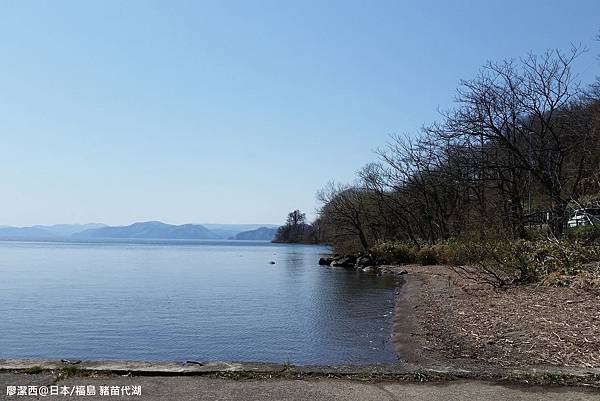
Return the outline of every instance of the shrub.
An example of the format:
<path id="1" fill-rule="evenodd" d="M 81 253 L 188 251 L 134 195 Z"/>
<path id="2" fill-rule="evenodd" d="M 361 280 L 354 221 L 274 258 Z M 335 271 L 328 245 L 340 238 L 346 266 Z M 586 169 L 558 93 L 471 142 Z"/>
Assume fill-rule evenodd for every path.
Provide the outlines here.
<path id="1" fill-rule="evenodd" d="M 376 258 L 381 261 L 387 263 L 394 263 L 401 264 L 414 263 L 417 259 L 417 249 L 415 246 L 404 243 L 404 242 L 395 241 L 393 242 L 386 242 L 376 245 L 372 250 Z"/>
<path id="2" fill-rule="evenodd" d="M 589 245 L 600 245 L 600 226 L 596 225 L 586 225 L 588 226 L 583 226 L 572 228 L 567 229 L 566 234 L 565 232 L 567 238 L 572 241 L 582 242 Z"/>
<path id="3" fill-rule="evenodd" d="M 456 247 L 452 244 L 446 243 L 444 244 L 440 244 L 424 246 L 419 249 L 416 256 L 417 258 L 417 262 L 423 265 L 454 264 L 452 263 L 458 262 Z"/>
<path id="4" fill-rule="evenodd" d="M 442 243 L 421 247 L 418 254 L 417 253 L 418 262 L 424 265 L 428 265 L 437 264 L 459 266 L 471 264 L 479 260 L 479 255 L 475 250 L 475 246 L 476 242 L 464 242 L 453 240 Z"/>
<path id="5" fill-rule="evenodd" d="M 490 242 L 478 244 L 478 260 L 477 264 L 485 273 L 499 281 L 501 286 L 512 282 L 529 283 L 545 280 L 546 283 L 556 285 L 570 285 L 570 277 L 577 275 L 585 264 L 595 261 L 600 259 L 600 253 L 598 247 L 585 246 L 577 241 L 559 241 L 547 240 L 535 242 L 520 240 L 516 241 Z"/>
<path id="6" fill-rule="evenodd" d="M 480 260 L 480 251 L 476 245 L 478 243 L 472 242 L 456 242 L 449 245 L 449 249 L 447 252 L 447 264 L 455 266 L 460 266 L 473 264 Z"/>
<path id="7" fill-rule="evenodd" d="M 588 286 L 600 279 L 600 265 L 596 262 L 600 261 L 600 246 L 585 245 L 582 241 L 565 240 L 559 241 L 546 239 L 537 241 L 517 240 L 472 242 L 450 241 L 433 245 L 426 245 L 419 247 L 398 241 L 381 243 L 374 247 L 372 251 L 379 263 L 406 264 L 415 262 L 424 265 L 435 265 L 440 264 L 457 266 L 470 277 L 498 287 L 513 283 L 527 283 L 542 282 L 547 285 L 563 286 L 578 283 Z"/>
<path id="8" fill-rule="evenodd" d="M 417 252 L 416 257 L 417 262 L 423 265 L 434 265 L 438 264 L 438 255 L 434 246 L 425 246 L 420 248 Z"/>
<path id="9" fill-rule="evenodd" d="M 24 373 L 29 374 L 38 374 L 43 372 L 44 370 L 41 366 L 37 365 L 35 365 L 28 368 L 24 369 Z"/>

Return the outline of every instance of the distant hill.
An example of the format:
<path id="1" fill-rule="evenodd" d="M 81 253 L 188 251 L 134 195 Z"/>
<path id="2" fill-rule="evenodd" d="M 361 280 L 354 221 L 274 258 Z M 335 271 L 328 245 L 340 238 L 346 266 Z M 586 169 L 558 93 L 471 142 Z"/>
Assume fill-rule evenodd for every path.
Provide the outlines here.
<path id="1" fill-rule="evenodd" d="M 247 231 L 255 230 L 262 227 L 271 228 L 277 228 L 279 225 L 269 224 L 226 224 L 202 223 L 201 225 L 205 227 L 211 231 L 215 234 L 217 238 L 222 239 L 234 239 L 237 234 Z"/>
<path id="2" fill-rule="evenodd" d="M 224 239 L 222 240 L 232 239 L 235 235 L 239 233 L 241 231 L 236 230 L 220 229 L 211 229 L 213 228 L 209 229 L 214 235 L 216 239 Z M 209 228 L 204 225 L 202 225 L 206 228 Z"/>
<path id="3" fill-rule="evenodd" d="M 0 239 L 48 239 L 65 238 L 82 231 L 94 228 L 104 227 L 106 225 L 94 223 L 88 224 L 61 224 L 45 226 L 47 225 L 37 225 L 29 227 L 0 226 Z"/>
<path id="4" fill-rule="evenodd" d="M 200 224 L 213 232 L 223 239 L 234 239 L 235 235 L 242 232 L 254 230 L 262 227 L 273 228 L 277 228 L 279 225 L 269 224 L 224 224 L 204 223 Z"/>
<path id="5" fill-rule="evenodd" d="M 57 235 L 49 231 L 42 228 L 34 227 L 4 227 L 0 229 L 0 239 L 46 239 L 51 238 Z"/>
<path id="6" fill-rule="evenodd" d="M 95 223 L 90 223 L 86 224 L 69 224 L 43 225 L 37 225 L 32 228 L 37 228 L 45 230 L 55 235 L 62 236 L 70 236 L 76 233 L 91 229 L 101 228 L 107 226 L 105 224 Z"/>
<path id="7" fill-rule="evenodd" d="M 260 227 L 260 228 L 254 230 L 246 231 L 237 234 L 234 238 L 236 240 L 259 240 L 272 241 L 277 233 L 277 228 Z"/>
<path id="8" fill-rule="evenodd" d="M 172 225 L 156 221 L 149 222 L 140 222 L 125 226 L 110 227 L 110 226 L 87 230 L 73 235 L 76 238 L 127 238 L 150 239 L 215 239 L 220 238 L 202 225 L 187 224 L 181 225 Z"/>

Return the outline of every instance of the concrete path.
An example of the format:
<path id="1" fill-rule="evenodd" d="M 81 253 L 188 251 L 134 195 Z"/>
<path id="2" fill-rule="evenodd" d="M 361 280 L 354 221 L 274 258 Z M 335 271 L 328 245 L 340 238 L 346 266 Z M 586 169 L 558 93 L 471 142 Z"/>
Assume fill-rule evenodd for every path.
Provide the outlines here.
<path id="1" fill-rule="evenodd" d="M 455 381 L 443 383 L 371 383 L 338 379 L 291 380 L 287 379 L 245 380 L 234 380 L 196 376 L 128 377 L 117 376 L 95 377 L 71 377 L 54 383 L 54 376 L 47 374 L 0 373 L 0 399 L 5 400 L 103 400 L 130 400 L 159 401 L 169 400 L 184 401 L 234 400 L 247 401 L 293 400 L 336 401 L 407 400 L 416 401 L 427 400 L 452 401 L 457 400 L 480 401 L 529 400 L 560 401 L 574 400 L 583 401 L 600 400 L 600 390 L 578 387 L 558 387 L 508 386 L 476 381 Z M 96 395 L 84 396 L 79 395 L 74 391 L 72 395 L 46 396 L 7 395 L 7 387 L 16 386 L 35 386 L 38 392 L 43 387 L 49 388 L 54 385 L 62 392 L 66 386 L 69 393 L 74 386 L 94 387 Z M 108 386 L 108 390 L 119 388 L 119 392 L 132 393 L 135 387 L 141 388 L 141 396 L 134 395 L 104 396 L 99 395 L 101 386 Z"/>

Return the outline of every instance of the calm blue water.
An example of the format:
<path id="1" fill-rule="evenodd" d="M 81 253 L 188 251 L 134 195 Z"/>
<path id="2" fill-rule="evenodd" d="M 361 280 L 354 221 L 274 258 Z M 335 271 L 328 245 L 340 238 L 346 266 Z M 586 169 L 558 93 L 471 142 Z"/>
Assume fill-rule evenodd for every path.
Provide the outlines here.
<path id="1" fill-rule="evenodd" d="M 161 360 L 219 360 L 288 362 L 297 364 L 368 363 L 396 361 L 390 340 L 396 280 L 338 269 L 318 267 L 318 257 L 329 252 L 326 247 L 272 244 L 261 242 L 209 241 L 121 243 L 36 243 L 0 241 L 0 358 L 53 358 Z"/>

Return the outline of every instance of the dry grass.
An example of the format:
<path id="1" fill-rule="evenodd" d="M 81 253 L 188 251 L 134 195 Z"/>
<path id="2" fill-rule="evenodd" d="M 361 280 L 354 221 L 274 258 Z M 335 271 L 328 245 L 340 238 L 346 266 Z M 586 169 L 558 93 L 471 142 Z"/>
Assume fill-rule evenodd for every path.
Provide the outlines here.
<path id="1" fill-rule="evenodd" d="M 546 365 L 580 367 L 600 367 L 600 292 L 575 288 L 538 286 L 513 286 L 503 290 L 496 290 L 464 279 L 457 271 L 445 266 L 402 266 L 412 274 L 419 275 L 425 284 L 413 302 L 415 317 L 424 337 L 424 352 L 436 353 L 447 359 L 466 358 L 505 367 L 531 365 Z"/>

